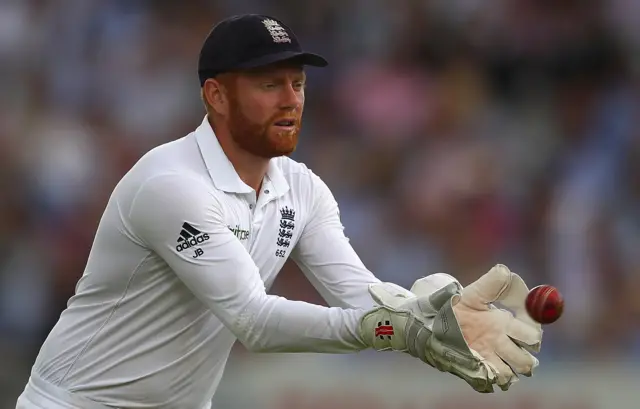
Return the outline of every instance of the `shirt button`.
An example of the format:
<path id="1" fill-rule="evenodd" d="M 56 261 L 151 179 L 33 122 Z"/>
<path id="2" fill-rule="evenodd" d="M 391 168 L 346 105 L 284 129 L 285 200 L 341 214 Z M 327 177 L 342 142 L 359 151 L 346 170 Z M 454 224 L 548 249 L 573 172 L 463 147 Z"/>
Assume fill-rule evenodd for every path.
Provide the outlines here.
<path id="1" fill-rule="evenodd" d="M 254 205 L 253 204 L 249 204 L 249 208 L 252 209 L 253 209 Z"/>
<path id="2" fill-rule="evenodd" d="M 265 194 L 269 194 L 270 192 L 268 189 L 264 191 Z"/>

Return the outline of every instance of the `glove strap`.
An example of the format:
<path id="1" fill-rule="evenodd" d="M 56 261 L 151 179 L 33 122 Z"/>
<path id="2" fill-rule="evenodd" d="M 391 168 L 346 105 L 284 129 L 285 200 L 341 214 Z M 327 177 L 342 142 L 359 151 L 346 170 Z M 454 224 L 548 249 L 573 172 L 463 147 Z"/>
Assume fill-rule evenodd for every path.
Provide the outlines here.
<path id="1" fill-rule="evenodd" d="M 426 327 L 424 323 L 412 316 L 408 319 L 405 331 L 406 336 L 407 352 L 411 355 L 435 367 L 436 364 L 432 357 L 427 353 L 427 348 L 424 347 L 428 344 L 429 339 L 432 335 L 432 332 Z"/>

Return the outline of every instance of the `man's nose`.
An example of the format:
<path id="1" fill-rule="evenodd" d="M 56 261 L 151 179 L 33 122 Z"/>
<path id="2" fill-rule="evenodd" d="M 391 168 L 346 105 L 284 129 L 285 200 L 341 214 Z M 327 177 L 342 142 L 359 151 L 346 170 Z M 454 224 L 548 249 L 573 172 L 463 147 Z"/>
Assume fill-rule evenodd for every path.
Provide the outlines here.
<path id="1" fill-rule="evenodd" d="M 281 105 L 281 109 L 293 110 L 298 109 L 301 105 L 303 101 L 302 94 L 298 91 L 291 85 L 286 85 L 288 86 L 283 87 Z"/>

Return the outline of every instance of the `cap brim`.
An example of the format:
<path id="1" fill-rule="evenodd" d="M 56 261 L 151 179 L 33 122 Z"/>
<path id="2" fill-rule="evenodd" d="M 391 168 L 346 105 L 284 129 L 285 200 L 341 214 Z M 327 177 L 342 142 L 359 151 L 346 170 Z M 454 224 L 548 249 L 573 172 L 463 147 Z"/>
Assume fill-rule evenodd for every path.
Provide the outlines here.
<path id="1" fill-rule="evenodd" d="M 268 55 L 251 60 L 237 66 L 237 69 L 251 69 L 266 66 L 280 62 L 289 61 L 301 64 L 302 65 L 318 67 L 325 67 L 328 65 L 328 61 L 323 57 L 317 54 L 305 52 L 287 51 Z"/>

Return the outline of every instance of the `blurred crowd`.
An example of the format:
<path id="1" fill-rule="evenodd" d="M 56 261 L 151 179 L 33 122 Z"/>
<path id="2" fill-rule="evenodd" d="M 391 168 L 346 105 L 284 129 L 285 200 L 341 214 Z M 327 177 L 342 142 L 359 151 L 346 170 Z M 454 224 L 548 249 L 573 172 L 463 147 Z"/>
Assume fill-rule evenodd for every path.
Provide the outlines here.
<path id="1" fill-rule="evenodd" d="M 547 330 L 544 354 L 563 360 L 624 360 L 640 357 L 640 218 L 640 178 L 639 97 L 640 3 L 633 0 L 326 0 L 311 2 L 280 0 L 4 0 L 0 2 L 0 352 L 5 357 L 26 353 L 22 363 L 0 369 L 0 384 L 10 371 L 28 370 L 33 355 L 73 293 L 84 266 L 102 210 L 116 182 L 142 154 L 154 146 L 181 137 L 195 128 L 204 117 L 196 71 L 197 57 L 203 39 L 216 21 L 233 14 L 251 12 L 272 14 L 291 26 L 307 49 L 321 53 L 331 61 L 327 69 L 308 69 L 307 103 L 300 145 L 293 158 L 304 162 L 327 182 L 338 200 L 346 233 L 366 264 L 379 278 L 409 287 L 416 278 L 437 271 L 450 272 L 466 285 L 497 263 L 507 264 L 532 286 L 548 282 L 559 287 L 566 297 L 565 316 Z M 323 302 L 294 265 L 287 265 L 272 291 L 293 299 Z"/>

